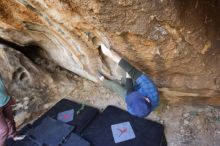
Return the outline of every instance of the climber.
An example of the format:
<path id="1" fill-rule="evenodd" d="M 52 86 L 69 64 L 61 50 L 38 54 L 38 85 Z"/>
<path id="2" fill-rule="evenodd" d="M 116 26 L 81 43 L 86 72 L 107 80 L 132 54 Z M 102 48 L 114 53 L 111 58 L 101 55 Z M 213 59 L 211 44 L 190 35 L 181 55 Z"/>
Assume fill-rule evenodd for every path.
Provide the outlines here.
<path id="1" fill-rule="evenodd" d="M 5 87 L 2 81 L 1 74 L 0 75 L 0 146 L 5 146 L 5 143 L 6 139 L 11 138 L 13 138 L 15 140 L 20 140 L 24 138 L 24 136 L 23 135 L 19 136 L 16 136 L 16 127 L 14 119 L 14 115 L 13 112 L 12 107 L 15 103 L 15 101 L 8 95 Z"/>
<path id="2" fill-rule="evenodd" d="M 113 81 L 107 79 L 100 73 L 98 73 L 98 76 L 104 86 L 116 92 L 125 99 L 127 105 L 127 109 L 129 113 L 135 116 L 141 117 L 145 117 L 149 115 L 151 112 L 153 110 L 158 106 L 159 102 L 159 95 L 157 89 L 157 88 L 153 82 L 149 77 L 138 70 L 123 59 L 115 52 L 108 48 L 103 44 L 101 44 L 101 49 L 104 55 L 105 55 L 110 58 L 126 71 L 126 80 L 125 87 L 122 86 Z M 134 84 L 133 86 L 133 82 L 134 80 Z"/>

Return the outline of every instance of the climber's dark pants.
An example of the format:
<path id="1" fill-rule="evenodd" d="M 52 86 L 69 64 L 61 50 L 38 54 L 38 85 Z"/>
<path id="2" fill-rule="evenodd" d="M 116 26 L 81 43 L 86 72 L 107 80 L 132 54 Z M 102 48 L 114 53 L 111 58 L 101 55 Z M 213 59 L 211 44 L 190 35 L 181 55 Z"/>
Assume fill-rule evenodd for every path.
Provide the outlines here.
<path id="1" fill-rule="evenodd" d="M 143 73 L 138 70 L 133 66 L 126 61 L 127 60 L 121 59 L 119 63 L 120 67 L 121 67 L 130 75 L 132 79 L 137 80 Z"/>
<path id="2" fill-rule="evenodd" d="M 120 67 L 121 67 L 132 77 L 130 78 L 126 78 L 125 86 L 123 86 L 113 81 L 105 79 L 103 82 L 103 85 L 107 88 L 108 88 L 114 92 L 115 92 L 120 96 L 124 98 L 127 95 L 133 91 L 134 91 L 133 80 L 135 81 L 137 79 L 142 75 L 142 72 L 141 72 L 134 67 L 126 61 L 123 59 L 121 59 L 119 63 Z"/>

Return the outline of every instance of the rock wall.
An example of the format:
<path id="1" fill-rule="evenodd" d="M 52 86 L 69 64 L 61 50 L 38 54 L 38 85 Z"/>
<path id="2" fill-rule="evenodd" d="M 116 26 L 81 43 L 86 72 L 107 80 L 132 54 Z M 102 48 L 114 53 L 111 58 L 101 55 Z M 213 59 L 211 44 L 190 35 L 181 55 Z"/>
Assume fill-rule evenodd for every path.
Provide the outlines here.
<path id="1" fill-rule="evenodd" d="M 15 118 L 17 126 L 20 126 L 25 120 L 29 120 L 37 117 L 36 115 L 42 114 L 42 111 L 46 110 L 52 104 L 51 102 L 66 96 L 75 88 L 76 83 L 74 78 L 69 74 L 65 71 L 61 71 L 63 70 L 55 64 L 50 63 L 44 59 L 38 57 L 31 60 L 25 56 L 21 53 L 9 47 L 4 45 L 0 45 L 0 72 L 7 89 L 10 96 L 16 100 L 16 104 L 17 105 L 13 106 L 16 112 L 16 116 Z M 41 68 L 38 66 L 41 65 Z"/>
<path id="2" fill-rule="evenodd" d="M 89 0 L 85 1 L 73 0 L 0 0 L 0 38 L 7 40 L 22 46 L 35 45 L 41 47 L 41 55 L 52 60 L 61 66 L 81 76 L 97 82 L 96 72 L 100 71 L 112 79 L 121 79 L 123 72 L 110 60 L 101 55 L 99 49 L 100 42 L 113 49 L 134 65 L 151 76 L 158 86 L 180 91 L 191 92 L 200 92 L 204 96 L 218 96 L 220 91 L 220 15 L 219 17 L 220 4 L 220 0 L 193 0 L 189 1 L 169 0 Z M 30 52 L 34 49 L 30 47 Z"/>

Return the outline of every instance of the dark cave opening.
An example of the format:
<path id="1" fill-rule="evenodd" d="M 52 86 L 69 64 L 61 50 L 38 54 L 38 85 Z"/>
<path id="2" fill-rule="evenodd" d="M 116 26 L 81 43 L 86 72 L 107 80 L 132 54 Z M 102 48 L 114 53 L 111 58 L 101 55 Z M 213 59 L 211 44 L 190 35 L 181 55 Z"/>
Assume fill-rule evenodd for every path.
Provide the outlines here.
<path id="1" fill-rule="evenodd" d="M 38 45 L 35 44 L 37 43 L 31 43 L 27 44 L 24 46 L 19 45 L 10 41 L 8 41 L 0 37 L 0 44 L 7 46 L 15 50 L 16 50 L 21 53 L 26 57 L 33 63 L 38 66 L 42 69 L 48 72 L 53 73 L 55 70 L 56 69 L 60 71 L 60 70 L 68 72 L 71 74 L 74 74 L 68 70 L 67 70 L 59 65 L 52 60 L 54 59 L 49 58 L 46 52 Z M 23 74 L 21 74 L 20 79 L 21 80 L 25 78 L 25 75 Z"/>
<path id="2" fill-rule="evenodd" d="M 2 44 L 12 48 L 22 53 L 23 54 L 32 61 L 34 62 L 35 59 L 39 57 L 42 57 L 43 51 L 39 46 L 34 43 L 31 43 L 24 46 L 21 46 L 17 44 L 6 40 L 1 38 L 0 36 L 0 44 Z"/>

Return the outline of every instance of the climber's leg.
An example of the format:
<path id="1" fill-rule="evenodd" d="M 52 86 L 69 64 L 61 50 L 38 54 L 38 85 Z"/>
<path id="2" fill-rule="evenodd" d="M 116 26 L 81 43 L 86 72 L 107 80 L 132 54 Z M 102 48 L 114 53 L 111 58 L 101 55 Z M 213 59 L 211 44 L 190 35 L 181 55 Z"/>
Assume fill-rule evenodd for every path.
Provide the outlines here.
<path id="1" fill-rule="evenodd" d="M 122 67 L 131 77 L 131 78 L 135 80 L 140 77 L 143 73 L 138 70 L 133 66 L 126 61 L 127 60 L 121 59 L 119 62 L 120 67 Z"/>
<path id="2" fill-rule="evenodd" d="M 0 146 L 5 146 L 5 142 L 8 137 L 9 131 L 8 125 L 5 117 L 3 113 L 3 109 L 1 107 L 0 110 Z"/>
<path id="3" fill-rule="evenodd" d="M 7 122 L 9 130 L 8 137 L 14 137 L 16 134 L 16 125 L 14 119 L 14 113 L 12 107 L 15 103 L 14 99 L 12 97 L 7 104 L 3 107 L 3 113 L 5 117 L 7 120 Z"/>
<path id="4" fill-rule="evenodd" d="M 125 87 L 127 91 L 126 95 L 127 93 L 127 95 L 132 92 L 134 91 L 133 82 L 133 81 L 131 77 L 127 72 L 126 75 L 126 80 Z"/>

